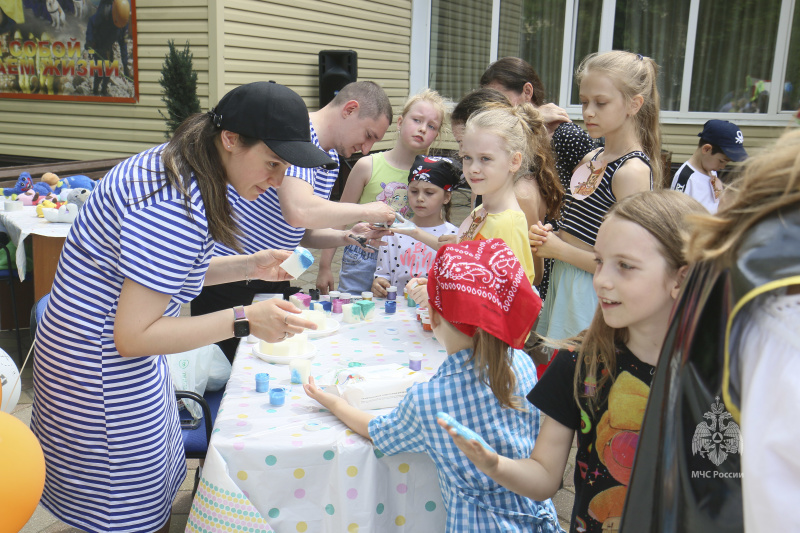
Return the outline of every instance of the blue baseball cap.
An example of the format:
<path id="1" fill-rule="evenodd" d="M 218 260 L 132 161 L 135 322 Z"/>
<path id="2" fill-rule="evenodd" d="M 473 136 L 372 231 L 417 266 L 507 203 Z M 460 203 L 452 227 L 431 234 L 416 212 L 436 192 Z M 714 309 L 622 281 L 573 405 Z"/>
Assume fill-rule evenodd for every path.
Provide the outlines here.
<path id="1" fill-rule="evenodd" d="M 738 162 L 744 161 L 748 156 L 743 146 L 744 140 L 743 134 L 737 125 L 727 121 L 713 119 L 706 122 L 702 131 L 698 136 L 709 143 L 719 147 L 727 157 L 733 161 Z"/>

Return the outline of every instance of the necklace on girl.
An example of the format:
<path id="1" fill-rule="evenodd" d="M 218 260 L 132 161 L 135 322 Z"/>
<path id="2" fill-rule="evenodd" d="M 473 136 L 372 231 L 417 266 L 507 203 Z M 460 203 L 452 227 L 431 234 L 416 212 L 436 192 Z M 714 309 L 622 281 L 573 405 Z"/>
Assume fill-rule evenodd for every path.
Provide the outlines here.
<path id="1" fill-rule="evenodd" d="M 606 162 L 591 160 L 587 164 L 579 166 L 572 175 L 570 186 L 573 195 L 576 199 L 581 200 L 589 196 L 596 190 L 600 183 L 606 167 Z"/>
<path id="2" fill-rule="evenodd" d="M 459 240 L 459 242 L 469 241 L 473 240 L 476 234 L 485 221 L 487 214 L 486 210 L 484 208 L 480 208 L 473 211 L 470 216 L 471 216 L 472 220 L 469 227 L 464 233 Z"/>

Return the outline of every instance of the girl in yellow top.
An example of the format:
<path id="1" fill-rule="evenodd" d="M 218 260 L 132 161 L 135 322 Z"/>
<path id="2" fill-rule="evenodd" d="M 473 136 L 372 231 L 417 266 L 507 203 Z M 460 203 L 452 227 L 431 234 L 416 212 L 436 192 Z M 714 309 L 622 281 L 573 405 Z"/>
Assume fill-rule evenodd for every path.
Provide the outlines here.
<path id="1" fill-rule="evenodd" d="M 461 149 L 465 177 L 474 193 L 482 196 L 483 203 L 475 208 L 459 228 L 458 241 L 500 238 L 513 250 L 532 284 L 535 276 L 533 257 L 527 236 L 527 221 L 514 193 L 514 183 L 538 165 L 552 163 L 552 157 L 544 158 L 539 154 L 548 154 L 550 149 L 545 125 L 540 114 L 532 105 L 524 104 L 517 107 L 489 106 L 484 110 L 471 116 L 467 121 Z"/>
<path id="2" fill-rule="evenodd" d="M 514 253 L 521 264 L 530 283 L 534 283 L 535 274 L 534 261 L 529 242 L 527 221 L 514 192 L 514 184 L 526 174 L 547 171 L 554 176 L 555 172 L 545 124 L 539 111 L 529 104 L 513 107 L 501 104 L 488 104 L 483 110 L 472 115 L 467 121 L 461 147 L 464 175 L 473 192 L 483 197 L 483 203 L 475 208 L 460 226 L 457 237 L 458 242 L 496 238 L 502 239 Z M 428 282 L 423 278 L 413 278 L 407 286 L 408 294 L 420 305 L 426 305 L 423 285 Z M 417 232 L 402 231 L 436 249 L 443 244 Z"/>

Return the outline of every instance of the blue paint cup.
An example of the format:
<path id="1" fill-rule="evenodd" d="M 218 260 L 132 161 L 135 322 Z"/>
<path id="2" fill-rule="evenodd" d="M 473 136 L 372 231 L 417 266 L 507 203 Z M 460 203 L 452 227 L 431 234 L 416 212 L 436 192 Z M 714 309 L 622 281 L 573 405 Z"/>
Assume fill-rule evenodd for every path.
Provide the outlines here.
<path id="1" fill-rule="evenodd" d="M 282 387 L 276 387 L 278 388 L 273 388 L 269 390 L 270 398 L 270 402 L 272 405 L 279 406 L 285 404 L 285 389 Z"/>
<path id="2" fill-rule="evenodd" d="M 256 392 L 261 393 L 265 393 L 269 391 L 269 373 L 259 373 L 255 375 L 256 385 Z"/>
<path id="3" fill-rule="evenodd" d="M 396 311 L 396 301 L 388 300 L 385 303 L 385 313 L 388 314 L 394 314 Z"/>

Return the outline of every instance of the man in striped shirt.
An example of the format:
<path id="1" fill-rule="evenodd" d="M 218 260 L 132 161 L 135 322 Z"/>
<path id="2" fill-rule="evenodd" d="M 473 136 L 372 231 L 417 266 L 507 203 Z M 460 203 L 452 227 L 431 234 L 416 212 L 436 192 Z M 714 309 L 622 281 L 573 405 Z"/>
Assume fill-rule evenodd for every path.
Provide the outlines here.
<path id="1" fill-rule="evenodd" d="M 383 202 L 360 204 L 330 202 L 329 197 L 339 172 L 339 156 L 348 157 L 359 151 L 366 155 L 377 141 L 381 140 L 392 121 L 392 109 L 388 97 L 381 87 L 369 80 L 347 84 L 327 106 L 309 114 L 312 142 L 326 152 L 337 164 L 332 168 L 321 167 L 308 169 L 290 166 L 280 187 L 267 190 L 252 202 L 244 200 L 229 188 L 229 196 L 243 234 L 240 240 L 244 253 L 252 253 L 265 249 L 279 249 L 292 250 L 301 243 L 309 247 L 324 248 L 354 244 L 343 231 L 326 229 L 362 221 L 373 222 L 394 222 L 394 212 Z M 289 282 L 267 282 L 256 280 L 204 287 L 200 295 L 191 304 L 192 315 L 200 315 L 240 305 L 250 305 L 256 293 L 292 294 Z M 232 362 L 239 340 L 233 338 L 218 344 Z M 236 251 L 217 242 L 214 252 L 215 256 L 236 255 Z"/>

